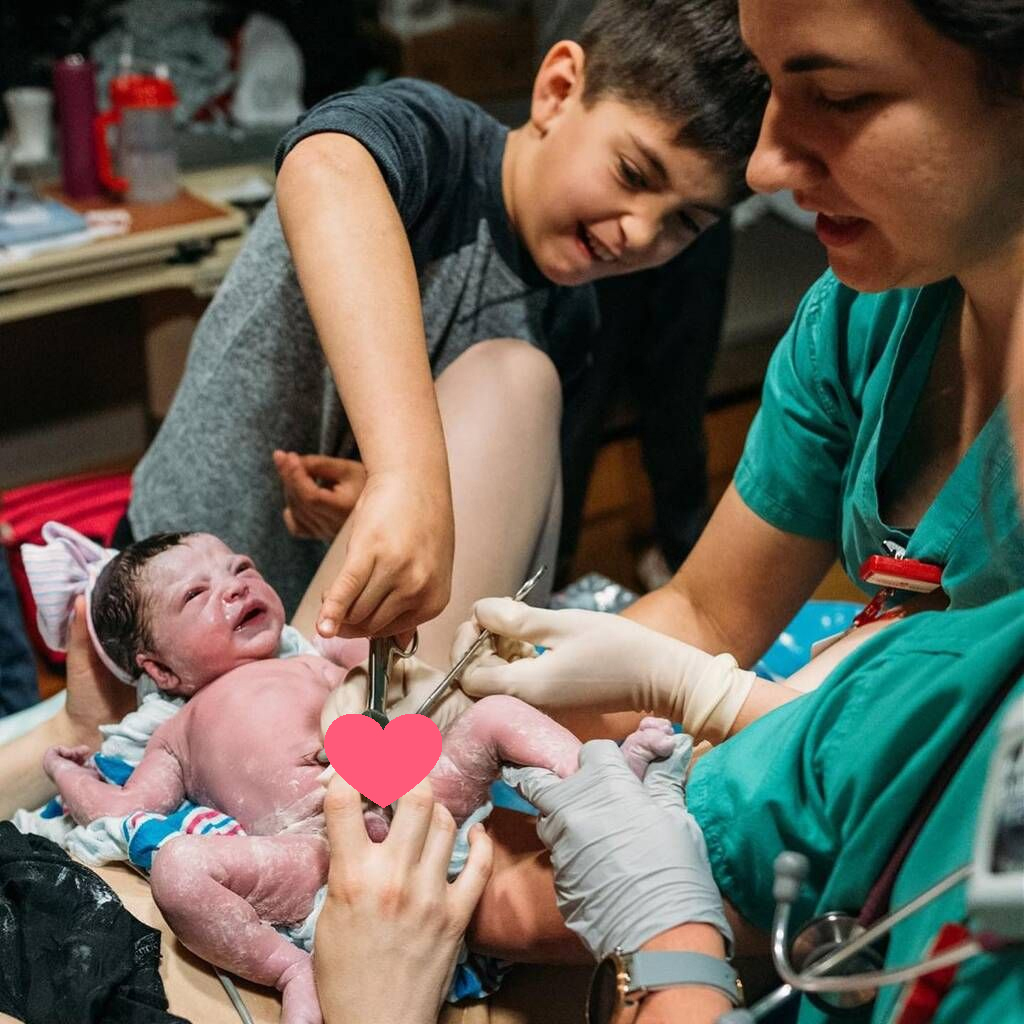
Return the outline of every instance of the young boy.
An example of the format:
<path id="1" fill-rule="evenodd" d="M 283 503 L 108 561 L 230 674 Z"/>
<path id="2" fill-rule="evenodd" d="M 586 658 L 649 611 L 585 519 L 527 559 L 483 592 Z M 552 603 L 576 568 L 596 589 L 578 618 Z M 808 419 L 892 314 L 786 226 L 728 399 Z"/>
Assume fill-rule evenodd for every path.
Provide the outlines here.
<path id="1" fill-rule="evenodd" d="M 92 632 L 106 657 L 127 675 L 144 669 L 167 694 L 188 698 L 183 707 L 154 732 L 142 760 L 122 787 L 111 786 L 85 763 L 89 748 L 52 747 L 43 764 L 59 790 L 65 809 L 83 826 L 102 817 L 126 818 L 139 812 L 172 813 L 186 798 L 232 816 L 244 830 L 244 835 L 180 835 L 162 844 L 152 860 L 151 881 L 154 897 L 178 937 L 195 953 L 246 978 L 281 989 L 285 1024 L 318 1024 L 321 1020 L 308 952 L 293 945 L 272 926 L 306 920 L 326 879 L 328 849 L 323 835 L 319 719 L 326 695 L 340 680 L 322 657 L 275 658 L 284 624 L 280 601 L 249 559 L 235 553 L 211 535 L 159 535 L 128 548 L 103 569 L 89 597 Z M 503 763 L 542 766 L 564 777 L 576 771 L 579 741 L 555 722 L 514 698 L 496 696 L 475 704 L 445 731 L 441 758 L 430 774 L 434 794 L 460 824 L 484 804 Z M 651 758 L 664 755 L 672 743 L 671 725 L 651 721 L 625 742 L 626 758 L 641 778 Z M 379 809 L 365 812 L 366 827 L 376 841 L 385 836 L 389 825 Z"/>
<path id="2" fill-rule="evenodd" d="M 511 133 L 474 105 L 426 83 L 401 80 L 332 97 L 310 110 L 279 146 L 277 197 L 262 213 L 223 285 L 197 328 L 184 380 L 161 431 L 135 474 L 130 526 L 136 536 L 172 529 L 208 530 L 253 553 L 291 612 L 325 552 L 322 543 L 290 537 L 282 520 L 282 499 L 272 457 L 274 450 L 359 455 L 367 475 L 356 499 L 348 498 L 350 539 L 336 579 L 328 588 L 317 627 L 324 636 L 402 632 L 437 614 L 448 600 L 453 554 L 453 521 L 445 449 L 432 382 L 477 343 L 514 338 L 551 357 L 562 374 L 583 363 L 580 347 L 594 322 L 591 290 L 565 288 L 663 263 L 683 248 L 743 191 L 742 168 L 755 140 L 764 88 L 735 31 L 735 0 L 602 0 L 578 43 L 565 41 L 551 48 L 535 80 L 529 122 Z M 538 373 L 533 354 L 503 374 Z M 495 432 L 481 422 L 472 428 L 485 440 Z"/>

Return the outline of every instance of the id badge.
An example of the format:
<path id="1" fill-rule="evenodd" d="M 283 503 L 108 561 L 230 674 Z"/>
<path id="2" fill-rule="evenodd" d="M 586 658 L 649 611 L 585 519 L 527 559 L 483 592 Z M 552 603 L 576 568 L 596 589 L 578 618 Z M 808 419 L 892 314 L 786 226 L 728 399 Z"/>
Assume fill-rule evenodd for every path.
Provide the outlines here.
<path id="1" fill-rule="evenodd" d="M 826 637 L 819 639 L 812 644 L 810 649 L 811 655 L 811 660 L 816 658 L 834 645 L 843 638 L 851 633 L 856 627 L 851 625 L 845 629 Z"/>

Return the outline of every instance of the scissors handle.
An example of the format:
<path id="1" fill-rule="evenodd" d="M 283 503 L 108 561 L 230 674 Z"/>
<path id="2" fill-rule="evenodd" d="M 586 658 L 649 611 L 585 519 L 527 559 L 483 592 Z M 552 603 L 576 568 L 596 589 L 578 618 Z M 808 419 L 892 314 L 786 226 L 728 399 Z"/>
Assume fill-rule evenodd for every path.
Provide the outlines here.
<path id="1" fill-rule="evenodd" d="M 370 641 L 368 707 L 363 713 L 383 727 L 387 726 L 386 704 L 390 664 L 394 645 L 391 637 L 374 637 Z"/>

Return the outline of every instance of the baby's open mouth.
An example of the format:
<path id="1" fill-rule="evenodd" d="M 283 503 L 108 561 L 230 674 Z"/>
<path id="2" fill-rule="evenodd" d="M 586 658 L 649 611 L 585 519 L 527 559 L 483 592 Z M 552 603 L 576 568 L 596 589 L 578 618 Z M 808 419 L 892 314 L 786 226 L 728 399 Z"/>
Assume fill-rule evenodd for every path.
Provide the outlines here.
<path id="1" fill-rule="evenodd" d="M 252 624 L 258 620 L 264 615 L 266 610 L 263 605 L 258 603 L 246 607 L 241 614 L 233 627 L 234 631 L 238 631 Z"/>

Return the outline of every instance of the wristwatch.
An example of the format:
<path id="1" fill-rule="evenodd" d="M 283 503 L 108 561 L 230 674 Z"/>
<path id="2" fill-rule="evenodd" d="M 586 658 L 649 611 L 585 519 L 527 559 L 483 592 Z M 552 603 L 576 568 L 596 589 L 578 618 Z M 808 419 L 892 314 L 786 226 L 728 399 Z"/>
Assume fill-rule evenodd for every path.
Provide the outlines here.
<path id="1" fill-rule="evenodd" d="M 678 951 L 643 951 L 627 953 L 617 949 L 599 963 L 592 978 L 587 1004 L 587 1024 L 631 1024 L 639 1011 L 639 1005 L 648 992 L 683 985 L 698 985 L 717 989 L 730 1000 L 734 1008 L 743 1005 L 743 989 L 737 974 L 726 961 L 706 954 Z"/>

